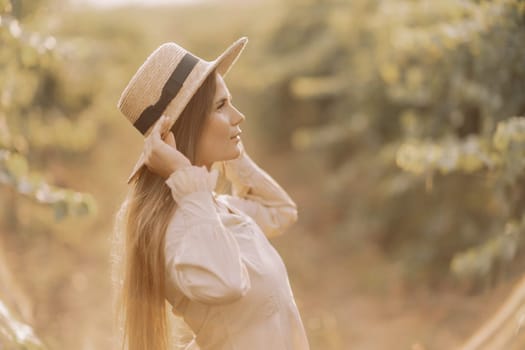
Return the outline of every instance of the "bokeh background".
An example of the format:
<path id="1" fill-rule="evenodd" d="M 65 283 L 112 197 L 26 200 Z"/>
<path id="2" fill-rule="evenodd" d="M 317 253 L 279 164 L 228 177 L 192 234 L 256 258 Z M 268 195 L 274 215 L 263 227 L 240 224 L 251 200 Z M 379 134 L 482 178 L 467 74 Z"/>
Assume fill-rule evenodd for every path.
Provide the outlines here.
<path id="1" fill-rule="evenodd" d="M 467 349 L 525 349 L 522 327 L 525 317 L 524 270 L 525 180 L 525 1 L 521 0 L 257 0 L 187 1 L 0 0 L 0 349 L 115 349 L 115 338 L 111 310 L 110 242 L 114 216 L 127 191 L 126 179 L 142 147 L 142 137 L 115 108 L 122 89 L 148 54 L 165 41 L 174 41 L 203 58 L 212 60 L 241 35 L 249 38 L 248 45 L 226 80 L 237 107 L 247 116 L 242 132 L 247 152 L 287 190 L 299 207 L 299 221 L 284 235 L 271 240 L 285 261 L 312 349 L 406 350 L 457 349 L 475 334 L 479 344 Z"/>

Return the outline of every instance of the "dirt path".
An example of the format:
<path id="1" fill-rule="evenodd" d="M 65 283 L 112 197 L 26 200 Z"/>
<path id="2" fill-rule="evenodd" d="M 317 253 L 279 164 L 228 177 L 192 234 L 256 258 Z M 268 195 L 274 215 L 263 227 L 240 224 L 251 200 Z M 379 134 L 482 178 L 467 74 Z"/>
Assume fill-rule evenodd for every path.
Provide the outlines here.
<path id="1" fill-rule="evenodd" d="M 513 281 L 509 281 L 486 294 L 472 297 L 467 297 L 458 292 L 433 292 L 426 289 L 407 291 L 400 284 L 400 272 L 396 266 L 388 262 L 372 247 L 363 247 L 359 253 L 348 256 L 341 255 L 331 256 L 329 251 L 309 233 L 296 229 L 286 237 L 280 237 L 275 244 L 282 255 L 288 267 L 292 284 L 312 345 L 312 349 L 407 350 L 430 350 L 455 349 L 488 317 L 493 313 L 510 291 Z M 381 284 L 370 284 L 370 280 L 382 280 Z M 306 256 L 309 261 L 302 263 Z"/>

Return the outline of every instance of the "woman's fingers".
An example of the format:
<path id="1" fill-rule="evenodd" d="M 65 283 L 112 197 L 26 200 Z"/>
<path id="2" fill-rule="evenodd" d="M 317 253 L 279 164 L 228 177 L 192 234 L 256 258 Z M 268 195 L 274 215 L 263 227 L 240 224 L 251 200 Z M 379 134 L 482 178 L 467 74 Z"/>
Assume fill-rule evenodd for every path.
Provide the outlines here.
<path id="1" fill-rule="evenodd" d="M 144 139 L 145 145 L 151 145 L 158 138 L 160 138 L 160 131 L 161 123 L 155 123 L 150 134 Z"/>
<path id="2" fill-rule="evenodd" d="M 146 157 L 147 161 L 151 161 L 152 155 L 154 151 L 155 146 L 160 138 L 161 138 L 160 133 L 161 128 L 164 122 L 165 117 L 161 116 L 162 120 L 154 124 L 154 125 L 151 132 L 144 140 L 144 153 Z"/>
<path id="3" fill-rule="evenodd" d="M 162 139 L 168 144 L 176 148 L 176 144 L 174 135 L 172 131 L 171 130 L 167 130 L 165 134 L 167 136 L 161 135 L 161 139 Z M 168 116 L 165 115 L 161 116 L 162 120 L 158 123 L 162 130 L 163 129 L 167 129 L 167 128 L 169 124 L 169 120 Z"/>
<path id="4" fill-rule="evenodd" d="M 155 123 L 153 131 L 156 133 L 160 134 L 160 132 L 165 123 L 167 118 L 163 115 L 162 115 L 160 119 L 157 123 Z"/>
<path id="5" fill-rule="evenodd" d="M 172 146 L 176 148 L 176 144 L 174 135 L 172 131 L 171 130 L 168 134 L 166 141 L 170 146 Z"/>
<path id="6" fill-rule="evenodd" d="M 162 120 L 157 124 L 161 124 L 161 130 L 166 130 L 169 124 L 169 120 L 168 116 L 164 115 L 161 116 Z M 163 133 L 165 134 L 160 135 L 162 140 L 163 139 L 164 139 L 167 133 L 168 135 L 169 131 L 167 131 Z"/>
<path id="7" fill-rule="evenodd" d="M 165 129 L 166 124 L 168 123 L 168 119 L 166 115 L 161 115 L 161 120 L 154 124 L 152 131 L 149 136 L 145 139 L 145 147 L 149 148 L 151 149 L 155 143 L 156 144 L 158 143 L 157 142 L 164 138 L 161 134 L 161 130 Z"/>
<path id="8" fill-rule="evenodd" d="M 154 126 L 149 136 L 145 139 L 144 152 L 146 166 L 152 171 L 164 177 L 166 177 L 173 171 L 181 166 L 191 165 L 191 161 L 176 149 L 176 143 L 174 133 L 170 130 L 168 130 L 169 122 L 169 118 L 163 115 L 159 121 Z M 165 136 L 161 135 L 161 130 L 166 130 Z"/>

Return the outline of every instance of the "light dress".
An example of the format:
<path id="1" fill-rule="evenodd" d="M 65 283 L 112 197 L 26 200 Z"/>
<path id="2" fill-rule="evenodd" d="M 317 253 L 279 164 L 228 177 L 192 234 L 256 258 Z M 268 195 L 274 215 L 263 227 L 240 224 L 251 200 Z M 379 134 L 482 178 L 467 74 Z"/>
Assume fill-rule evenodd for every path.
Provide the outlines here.
<path id="1" fill-rule="evenodd" d="M 196 336 L 185 349 L 216 350 L 309 350 L 309 344 L 290 285 L 286 268 L 280 256 L 268 239 L 282 233 L 297 220 L 297 208 L 294 202 L 275 180 L 259 167 L 244 151 L 238 158 L 222 162 L 226 176 L 232 183 L 232 194 L 217 194 L 215 190 L 219 171 L 215 167 L 208 171 L 206 167 L 190 166 L 176 170 L 165 180 L 178 206 L 168 226 L 165 241 L 166 273 L 166 298 L 171 305 L 173 314 L 182 317 Z"/>

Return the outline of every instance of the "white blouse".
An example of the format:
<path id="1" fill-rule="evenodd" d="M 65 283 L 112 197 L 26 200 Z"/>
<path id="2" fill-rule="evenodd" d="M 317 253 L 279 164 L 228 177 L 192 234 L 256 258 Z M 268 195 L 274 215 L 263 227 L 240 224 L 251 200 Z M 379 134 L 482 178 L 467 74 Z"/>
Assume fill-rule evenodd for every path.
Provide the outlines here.
<path id="1" fill-rule="evenodd" d="M 178 206 L 166 232 L 165 245 L 166 269 L 166 298 L 171 305 L 174 314 L 182 317 L 196 335 L 186 349 L 217 350 L 309 350 L 307 338 L 290 285 L 286 268 L 280 256 L 267 239 L 282 233 L 297 220 L 297 208 L 294 202 L 275 180 L 259 167 L 243 150 L 241 156 L 232 160 L 222 162 L 226 176 L 232 183 L 232 194 L 217 194 L 215 190 L 218 174 L 217 168 L 209 171 L 205 167 L 191 166 L 179 169 L 172 173 L 166 181 Z"/>

